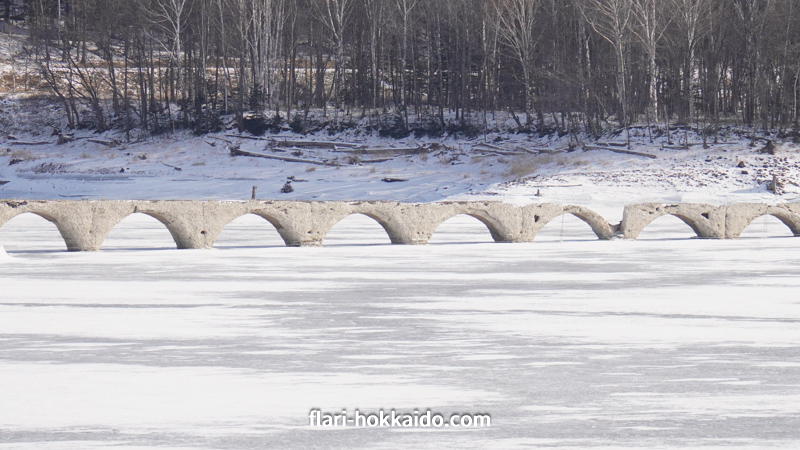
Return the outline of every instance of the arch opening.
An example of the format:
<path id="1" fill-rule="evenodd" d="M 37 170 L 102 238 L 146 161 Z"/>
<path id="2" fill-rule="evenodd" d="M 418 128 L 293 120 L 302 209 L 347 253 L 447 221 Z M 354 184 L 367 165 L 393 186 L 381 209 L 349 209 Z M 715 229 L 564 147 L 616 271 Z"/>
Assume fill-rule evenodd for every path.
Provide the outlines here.
<path id="1" fill-rule="evenodd" d="M 233 220 L 224 227 L 217 237 L 213 245 L 214 248 L 253 248 L 276 247 L 285 246 L 285 242 L 278 232 L 275 224 L 270 219 L 255 213 L 248 213 Z"/>
<path id="2" fill-rule="evenodd" d="M 136 212 L 129 215 L 115 225 L 105 238 L 101 246 L 101 250 L 154 250 L 175 249 L 176 245 L 174 237 L 162 219 L 148 213 Z"/>
<path id="3" fill-rule="evenodd" d="M 352 213 L 335 224 L 326 234 L 323 241 L 325 246 L 354 245 L 378 245 L 391 244 L 390 234 L 386 227 L 378 217 L 363 213 Z"/>
<path id="4" fill-rule="evenodd" d="M 647 224 L 636 239 L 641 240 L 685 239 L 695 238 L 699 235 L 689 219 L 676 215 L 668 214 L 657 218 Z"/>
<path id="5" fill-rule="evenodd" d="M 769 214 L 764 214 L 754 219 L 742 232 L 739 237 L 747 239 L 752 238 L 781 237 L 791 237 L 795 236 L 789 225 L 785 223 L 777 216 Z"/>
<path id="6" fill-rule="evenodd" d="M 583 218 L 573 213 L 566 212 L 549 221 L 536 235 L 534 239 L 536 242 L 571 241 L 580 241 L 597 240 L 598 238 L 591 225 Z"/>
<path id="7" fill-rule="evenodd" d="M 486 220 L 474 215 L 463 213 L 454 216 L 444 221 L 437 227 L 429 241 L 430 244 L 459 243 L 477 243 L 494 242 L 490 226 Z"/>
<path id="8" fill-rule="evenodd" d="M 67 247 L 65 241 L 58 228 L 52 220 L 44 215 L 31 212 L 27 212 L 14 217 L 0 227 L 0 243 L 8 253 L 34 253 L 43 252 L 66 251 Z"/>

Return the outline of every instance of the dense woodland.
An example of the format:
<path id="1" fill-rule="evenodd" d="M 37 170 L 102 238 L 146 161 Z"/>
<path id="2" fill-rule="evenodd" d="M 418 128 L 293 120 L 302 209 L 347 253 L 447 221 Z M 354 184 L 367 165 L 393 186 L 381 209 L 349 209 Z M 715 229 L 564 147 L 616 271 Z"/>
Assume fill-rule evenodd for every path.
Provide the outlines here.
<path id="1" fill-rule="evenodd" d="M 511 115 L 521 132 L 584 132 L 597 135 L 604 129 L 647 123 L 693 126 L 711 133 L 723 123 L 785 131 L 797 129 L 800 113 L 800 3 L 796 0 L 24 0 L 6 0 L 5 14 L 28 30 L 24 57 L 62 104 L 71 127 L 140 129 L 155 132 L 189 127 L 199 133 L 218 130 L 221 116 L 232 115 L 240 128 L 255 118 L 267 127 L 289 126 L 299 132 L 313 130 L 308 111 L 321 111 L 332 126 L 343 127 L 358 120 L 369 120 L 386 134 L 399 137 L 413 130 L 432 135 L 466 127 L 481 128 L 496 111 Z"/>

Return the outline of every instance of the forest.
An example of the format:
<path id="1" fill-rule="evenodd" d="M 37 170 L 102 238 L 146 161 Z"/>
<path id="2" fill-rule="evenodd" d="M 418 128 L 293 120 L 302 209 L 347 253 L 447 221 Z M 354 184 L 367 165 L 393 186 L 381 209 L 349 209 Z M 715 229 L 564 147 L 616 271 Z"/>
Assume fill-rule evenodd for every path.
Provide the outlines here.
<path id="1" fill-rule="evenodd" d="M 24 0 L 5 0 L 5 19 L 26 29 L 24 50 L 17 61 L 35 69 L 40 84 L 63 108 L 69 127 L 138 130 L 154 133 L 187 128 L 199 134 L 220 130 L 225 116 L 241 129 L 312 131 L 322 125 L 309 119 L 309 111 L 321 112 L 325 126 L 343 128 L 366 119 L 386 136 L 401 137 L 412 132 L 435 136 L 450 132 L 485 129 L 491 116 L 501 111 L 513 118 L 518 132 L 598 134 L 642 123 L 695 128 L 709 134 L 727 124 L 794 134 L 800 120 L 800 3 L 795 0 Z"/>

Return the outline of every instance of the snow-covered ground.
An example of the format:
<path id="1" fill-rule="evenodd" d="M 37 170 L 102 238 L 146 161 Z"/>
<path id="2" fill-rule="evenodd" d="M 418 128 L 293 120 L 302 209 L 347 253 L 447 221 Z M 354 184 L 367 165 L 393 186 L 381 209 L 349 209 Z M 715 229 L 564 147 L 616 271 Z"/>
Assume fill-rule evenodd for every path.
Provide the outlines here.
<path id="1" fill-rule="evenodd" d="M 686 150 L 665 147 L 666 138 L 649 139 L 642 129 L 634 137 L 632 151 L 654 155 L 656 159 L 601 150 L 566 151 L 569 137 L 531 137 L 526 135 L 492 134 L 480 139 L 448 138 L 441 140 L 407 138 L 403 140 L 381 139 L 367 133 L 343 133 L 332 137 L 322 134 L 305 137 L 284 133 L 256 140 L 230 136 L 231 132 L 199 137 L 181 134 L 111 147 L 87 139 L 112 140 L 113 135 L 96 136 L 78 133 L 79 140 L 56 146 L 54 137 L 18 137 L 0 142 L 0 181 L 1 198 L 63 199 L 249 199 L 253 185 L 257 187 L 259 199 L 349 200 L 394 200 L 423 202 L 453 199 L 491 199 L 521 203 L 540 201 L 570 203 L 599 207 L 620 206 L 632 202 L 787 202 L 797 200 L 800 193 L 800 154 L 798 145 L 777 140 L 777 155 L 759 155 L 763 139 L 751 148 L 749 139 L 731 131 L 716 144 L 704 149 L 699 143 Z M 357 144 L 367 149 L 422 149 L 419 153 L 355 154 L 343 146 L 335 150 L 281 147 L 282 140 L 329 141 Z M 327 165 L 230 155 L 231 145 L 244 151 L 282 158 L 293 158 Z M 784 190 L 781 196 L 767 191 L 767 184 L 777 174 Z M 280 192 L 289 177 L 294 177 L 293 193 Z M 407 180 L 400 182 L 384 182 L 384 178 Z M 54 142 L 49 145 L 27 145 L 39 142 Z M 691 135 L 690 142 L 697 142 L 698 136 Z M 556 152 L 532 154 L 544 150 Z"/>
<path id="2" fill-rule="evenodd" d="M 0 229 L 0 240 L 10 254 L 0 264 L 0 449 L 177 448 L 794 448 L 800 447 L 800 304 L 797 300 L 800 244 L 778 220 L 760 218 L 736 241 L 697 240 L 687 226 L 671 216 L 656 220 L 637 241 L 597 241 L 587 225 L 569 216 L 548 225 L 532 244 L 495 244 L 482 224 L 461 215 L 443 224 L 428 246 L 391 246 L 379 224 L 356 215 L 335 226 L 322 248 L 286 248 L 265 220 L 252 216 L 240 217 L 223 232 L 214 251 L 176 251 L 166 229 L 154 219 L 137 214 L 120 223 L 99 253 L 67 253 L 55 227 L 38 217 L 23 214 Z M 492 427 L 464 429 L 312 428 L 307 415 L 315 407 L 325 411 L 432 410 L 443 413 L 491 413 Z"/>

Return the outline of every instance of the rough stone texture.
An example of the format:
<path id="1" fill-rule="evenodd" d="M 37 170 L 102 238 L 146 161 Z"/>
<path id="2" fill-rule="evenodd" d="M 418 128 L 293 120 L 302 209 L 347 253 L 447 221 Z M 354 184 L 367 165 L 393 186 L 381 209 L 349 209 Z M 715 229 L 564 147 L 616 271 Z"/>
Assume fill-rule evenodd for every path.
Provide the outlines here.
<path id="1" fill-rule="evenodd" d="M 626 239 L 636 239 L 642 230 L 653 221 L 662 216 L 671 215 L 679 218 L 692 228 L 698 237 L 720 239 L 725 237 L 725 229 L 726 207 L 717 207 L 705 204 L 680 204 L 668 205 L 652 203 L 626 205 L 620 230 Z"/>
<path id="2" fill-rule="evenodd" d="M 26 201 L 0 200 L 0 226 L 19 214 L 34 213 L 55 224 L 70 251 L 90 251 L 99 249 L 108 234 L 118 223 L 131 214 L 140 213 L 154 217 L 167 227 L 179 249 L 211 248 L 224 227 L 237 218 L 247 214 L 255 214 L 272 223 L 288 246 L 320 246 L 330 229 L 340 221 L 352 214 L 363 214 L 373 219 L 383 227 L 394 244 L 426 244 L 441 223 L 457 215 L 465 214 L 476 218 L 486 225 L 496 242 L 531 242 L 546 224 L 564 214 L 572 214 L 589 224 L 598 238 L 606 240 L 620 234 L 628 239 L 636 239 L 642 230 L 654 220 L 665 215 L 673 215 L 687 223 L 700 238 L 723 239 L 737 238 L 752 221 L 763 215 L 773 215 L 788 226 L 796 236 L 800 236 L 800 203 L 778 205 L 752 204 L 747 203 L 718 206 L 703 204 L 675 204 L 671 205 L 648 203 L 625 206 L 623 221 L 619 226 L 612 226 L 600 215 L 579 205 L 533 204 L 521 207 L 499 202 L 451 202 L 419 204 L 392 202 L 230 201 Z"/>
<path id="3" fill-rule="evenodd" d="M 746 203 L 717 206 L 702 204 L 684 204 L 668 205 L 651 203 L 630 205 L 625 207 L 621 229 L 623 236 L 628 239 L 636 239 L 642 230 L 654 220 L 665 215 L 672 215 L 679 218 L 689 225 L 700 238 L 723 239 L 731 239 L 738 238 L 741 234 L 756 218 L 766 215 L 775 216 L 790 228 L 794 235 L 800 236 L 800 204 L 786 204 L 774 206 L 770 205 Z"/>
<path id="4" fill-rule="evenodd" d="M 246 214 L 255 214 L 269 221 L 276 229 L 288 246 L 320 246 L 328 232 L 336 223 L 353 214 L 363 214 L 375 220 L 383 227 L 394 244 L 425 244 L 443 222 L 457 215 L 466 214 L 476 218 L 486 225 L 496 242 L 531 242 L 539 231 L 549 222 L 563 214 L 571 214 L 588 223 L 599 239 L 612 239 L 617 230 L 598 214 L 584 207 L 547 204 L 535 204 L 521 207 L 499 202 L 453 202 L 422 204 L 377 201 L 367 202 L 255 201 L 238 202 L 202 201 L 22 201 L 0 200 L 0 226 L 19 214 L 32 213 L 40 216 L 56 225 L 70 251 L 85 251 L 98 250 L 108 234 L 118 223 L 131 214 L 142 213 L 154 217 L 167 227 L 179 249 L 211 248 L 226 224 Z"/>
<path id="5" fill-rule="evenodd" d="M 771 215 L 775 217 L 785 224 L 792 232 L 796 236 L 800 236 L 800 204 L 784 204 L 775 206 L 762 204 L 743 204 L 728 205 L 727 209 L 726 220 L 726 239 L 738 238 L 745 229 L 757 218 L 766 215 Z"/>

